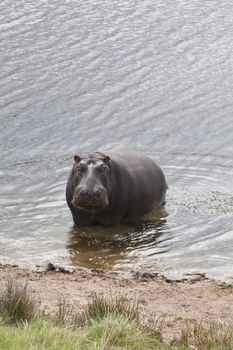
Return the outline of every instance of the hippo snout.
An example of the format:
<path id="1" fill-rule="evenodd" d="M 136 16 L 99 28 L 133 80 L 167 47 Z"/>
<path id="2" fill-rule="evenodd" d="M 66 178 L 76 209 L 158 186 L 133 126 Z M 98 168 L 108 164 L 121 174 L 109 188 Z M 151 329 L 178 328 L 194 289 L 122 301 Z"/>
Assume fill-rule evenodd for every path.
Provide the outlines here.
<path id="1" fill-rule="evenodd" d="M 83 209 L 100 209 L 104 208 L 109 204 L 107 192 L 105 188 L 103 187 L 99 187 L 95 189 L 89 189 L 85 187 L 77 187 L 74 192 L 72 203 L 74 206 Z"/>

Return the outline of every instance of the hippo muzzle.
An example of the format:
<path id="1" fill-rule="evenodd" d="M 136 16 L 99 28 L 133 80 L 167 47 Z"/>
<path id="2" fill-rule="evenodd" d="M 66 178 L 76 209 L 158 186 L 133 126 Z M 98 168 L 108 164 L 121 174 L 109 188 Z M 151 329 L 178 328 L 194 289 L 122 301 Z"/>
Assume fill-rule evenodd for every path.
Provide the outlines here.
<path id="1" fill-rule="evenodd" d="M 84 187 L 79 186 L 75 189 L 74 193 L 72 203 L 75 207 L 82 209 L 95 210 L 102 209 L 107 207 L 109 203 L 108 196 L 106 189 L 103 187 L 99 187 L 95 189 L 89 189 L 86 187 Z"/>

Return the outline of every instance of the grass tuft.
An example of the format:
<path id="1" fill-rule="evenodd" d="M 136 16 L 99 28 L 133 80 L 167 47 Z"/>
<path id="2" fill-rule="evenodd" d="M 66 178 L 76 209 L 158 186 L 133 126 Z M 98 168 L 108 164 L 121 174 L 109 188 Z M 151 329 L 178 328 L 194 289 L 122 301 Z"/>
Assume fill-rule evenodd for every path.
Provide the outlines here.
<path id="1" fill-rule="evenodd" d="M 69 304 L 64 297 L 62 297 L 62 296 L 58 298 L 58 307 L 57 311 L 53 317 L 52 318 L 54 323 L 57 325 L 63 326 L 64 325 L 76 325 L 77 323 L 78 315 L 74 307 Z"/>
<path id="2" fill-rule="evenodd" d="M 187 328 L 182 330 L 181 335 L 177 340 L 177 338 L 173 340 L 172 345 L 177 349 L 188 349 L 192 348 L 198 350 L 233 350 L 233 325 L 226 325 L 222 323 L 218 322 L 213 322 L 210 324 L 205 326 L 201 323 L 196 322 L 191 326 L 187 326 Z"/>
<path id="3" fill-rule="evenodd" d="M 29 290 L 27 282 L 22 282 L 16 281 L 10 278 L 6 282 L 5 288 L 3 290 L 0 296 L 0 315 L 5 321 L 9 323 L 28 322 L 32 321 L 35 318 L 37 310 L 37 303 L 33 297 L 31 292 Z"/>
<path id="4" fill-rule="evenodd" d="M 96 320 L 92 319 L 92 321 L 89 325 L 87 329 L 86 336 L 87 341 L 89 341 L 89 344 L 96 344 L 98 349 L 104 350 L 111 349 L 129 349 L 138 350 L 147 349 L 145 350 L 154 349 L 159 349 L 158 346 L 162 344 L 160 344 L 160 339 L 158 339 L 156 334 L 148 331 L 135 320 L 126 318 L 122 315 L 116 315 L 110 314 L 102 319 Z"/>
<path id="5" fill-rule="evenodd" d="M 216 349 L 233 350 L 233 327 L 229 325 L 224 324 L 215 322 L 210 324 L 209 326 L 204 326 L 200 323 L 195 323 L 193 330 L 190 331 L 190 338 L 196 348 L 201 349 Z"/>
<path id="6" fill-rule="evenodd" d="M 231 289 L 229 290 L 233 289 L 233 285 L 229 283 L 224 282 L 220 284 L 219 283 L 219 287 L 222 289 L 226 289 L 225 290 Z"/>
<path id="7" fill-rule="evenodd" d="M 91 320 L 98 320 L 106 318 L 110 315 L 119 316 L 124 316 L 126 319 L 139 321 L 139 314 L 138 303 L 134 302 L 130 304 L 124 296 L 118 296 L 114 298 L 113 297 L 108 299 L 103 296 L 99 296 L 95 293 L 94 296 L 87 306 L 83 313 L 80 315 L 79 320 L 80 325 L 83 325 L 87 323 Z"/>
<path id="8" fill-rule="evenodd" d="M 98 344 L 97 349 L 133 349 L 137 350 L 144 349 L 157 349 L 162 337 L 159 330 L 142 324 L 139 317 L 139 304 L 135 301 L 130 303 L 124 296 L 120 296 L 108 298 L 94 294 L 93 299 L 88 304 L 86 308 L 81 315 L 77 318 L 77 324 L 83 328 L 88 329 L 86 337 L 90 342 L 92 344 Z"/>

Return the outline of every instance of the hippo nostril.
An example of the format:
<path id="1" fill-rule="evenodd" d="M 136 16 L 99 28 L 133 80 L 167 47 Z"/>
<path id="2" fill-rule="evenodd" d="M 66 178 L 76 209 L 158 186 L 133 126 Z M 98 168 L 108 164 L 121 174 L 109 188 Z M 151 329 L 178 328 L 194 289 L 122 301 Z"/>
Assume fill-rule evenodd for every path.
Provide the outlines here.
<path id="1" fill-rule="evenodd" d="M 87 195 L 89 192 L 87 189 L 82 187 L 83 188 L 79 188 L 77 191 L 77 195 L 79 196 L 83 196 L 82 197 Z"/>
<path id="2" fill-rule="evenodd" d="M 87 199 L 87 200 L 91 198 L 92 194 L 88 191 L 82 191 L 80 195 L 81 198 L 86 199 Z"/>
<path id="3" fill-rule="evenodd" d="M 98 188 L 93 192 L 97 195 L 103 195 L 101 194 L 105 193 L 105 189 L 104 189 L 100 187 L 101 188 Z"/>

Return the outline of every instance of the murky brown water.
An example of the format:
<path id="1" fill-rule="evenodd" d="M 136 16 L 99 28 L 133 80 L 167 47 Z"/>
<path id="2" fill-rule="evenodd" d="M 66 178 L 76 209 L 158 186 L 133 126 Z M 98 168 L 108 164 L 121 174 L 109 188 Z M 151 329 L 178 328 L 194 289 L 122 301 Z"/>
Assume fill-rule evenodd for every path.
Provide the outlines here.
<path id="1" fill-rule="evenodd" d="M 15 262 L 24 266 L 32 266 L 50 261 L 58 264 L 131 270 L 136 269 L 153 270 L 206 271 L 210 276 L 220 277 L 233 275 L 233 116 L 233 53 L 233 3 L 228 0 L 207 2 L 182 0 L 150 1 L 70 1 L 17 1 L 3 0 L 0 4 L 0 92 L 1 120 L 0 199 L 0 246 L 1 262 Z M 99 227 L 72 230 L 71 216 L 65 202 L 65 185 L 72 163 L 72 155 L 83 150 L 107 150 L 127 146 L 149 154 L 164 170 L 169 185 L 166 208 L 168 215 L 163 221 L 153 221 L 107 229 Z"/>

